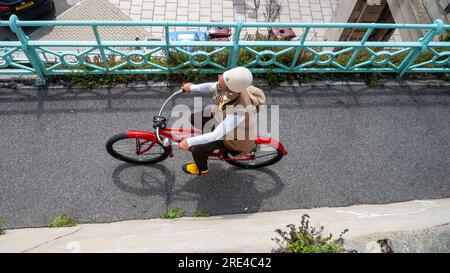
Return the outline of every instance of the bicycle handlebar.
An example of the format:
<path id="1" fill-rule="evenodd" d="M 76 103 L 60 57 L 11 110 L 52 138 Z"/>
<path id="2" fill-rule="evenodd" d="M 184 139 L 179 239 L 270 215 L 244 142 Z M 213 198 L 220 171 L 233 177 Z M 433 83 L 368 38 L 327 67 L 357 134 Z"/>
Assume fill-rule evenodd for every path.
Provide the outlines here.
<path id="1" fill-rule="evenodd" d="M 172 94 L 163 104 L 158 114 L 158 116 L 161 116 L 164 109 L 167 103 L 175 96 L 179 94 L 185 92 L 181 89 Z M 168 146 L 171 144 L 169 139 L 167 138 L 166 138 L 163 140 L 162 141 L 159 132 L 160 127 L 157 127 L 156 130 L 156 135 L 159 142 L 163 144 L 163 146 L 167 147 Z"/>
<path id="2" fill-rule="evenodd" d="M 173 93 L 163 104 L 159 112 L 158 116 L 162 116 L 161 115 L 167 103 L 175 96 L 179 94 L 184 92 L 181 88 L 180 90 Z"/>

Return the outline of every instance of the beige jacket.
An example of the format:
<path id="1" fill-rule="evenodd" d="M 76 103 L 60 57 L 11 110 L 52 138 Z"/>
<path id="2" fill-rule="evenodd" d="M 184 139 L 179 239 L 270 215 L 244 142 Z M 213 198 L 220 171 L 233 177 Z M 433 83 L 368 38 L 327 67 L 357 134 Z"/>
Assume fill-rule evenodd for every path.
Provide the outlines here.
<path id="1" fill-rule="evenodd" d="M 257 111 L 257 106 L 265 104 L 265 96 L 262 90 L 254 86 L 250 86 L 245 90 L 241 91 L 239 97 L 234 100 L 227 103 L 221 109 L 218 107 L 213 111 L 214 117 L 220 122 L 225 118 L 227 114 L 231 114 L 245 116 L 244 121 L 239 124 L 236 128 L 225 135 L 224 140 L 225 146 L 231 150 L 240 152 L 240 155 L 248 154 L 254 147 L 256 136 L 256 126 L 257 121 L 256 117 Z M 221 101 L 221 94 L 217 93 L 212 97 L 217 106 Z"/>

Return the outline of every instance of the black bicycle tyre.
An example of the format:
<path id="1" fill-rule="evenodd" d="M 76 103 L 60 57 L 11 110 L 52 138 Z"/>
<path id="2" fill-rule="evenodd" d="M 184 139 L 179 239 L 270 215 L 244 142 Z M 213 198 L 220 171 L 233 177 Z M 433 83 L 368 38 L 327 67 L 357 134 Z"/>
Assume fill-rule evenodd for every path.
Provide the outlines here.
<path id="1" fill-rule="evenodd" d="M 253 169 L 260 168 L 272 165 L 278 162 L 282 159 L 284 155 L 282 151 L 278 149 L 277 150 L 277 156 L 270 160 L 265 162 L 263 162 L 260 164 L 249 165 L 247 164 L 243 164 L 238 161 L 234 160 L 224 160 L 228 163 L 234 166 L 247 169 Z M 232 155 L 231 156 L 229 151 L 225 151 L 222 156 L 225 159 L 234 158 L 236 157 Z"/>
<path id="2" fill-rule="evenodd" d="M 106 149 L 109 154 L 115 158 L 122 161 L 130 163 L 139 164 L 153 164 L 164 160 L 170 155 L 169 150 L 165 147 L 163 147 L 159 142 L 155 144 L 160 146 L 164 149 L 164 153 L 161 154 L 161 156 L 154 158 L 150 160 L 136 160 L 132 158 L 123 155 L 114 150 L 113 145 L 117 142 L 124 139 L 137 139 L 134 137 L 129 137 L 128 138 L 127 133 L 122 133 L 115 135 L 109 139 L 108 140 L 106 144 Z"/>

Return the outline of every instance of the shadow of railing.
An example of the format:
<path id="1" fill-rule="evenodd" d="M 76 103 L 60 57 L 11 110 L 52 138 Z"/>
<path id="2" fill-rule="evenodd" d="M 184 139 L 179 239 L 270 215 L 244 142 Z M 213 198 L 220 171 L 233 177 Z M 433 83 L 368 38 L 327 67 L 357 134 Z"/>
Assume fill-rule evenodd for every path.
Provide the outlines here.
<path id="1" fill-rule="evenodd" d="M 15 115 L 35 115 L 39 116 L 43 114 L 127 112 L 133 113 L 159 110 L 161 104 L 176 87 L 152 87 L 146 88 L 114 88 L 98 90 L 68 89 L 8 90 L 0 90 L 0 115 L 10 116 Z M 280 109 L 337 109 L 381 107 L 423 107 L 450 106 L 450 91 L 446 85 L 425 88 L 421 86 L 416 87 L 408 85 L 370 87 L 362 85 L 356 86 L 348 85 L 322 86 L 306 85 L 298 87 L 283 87 L 265 90 L 268 105 L 279 105 Z M 175 98 L 171 103 L 175 105 L 182 103 L 192 107 L 192 96 Z M 210 95 L 203 95 L 205 105 L 210 104 Z M 56 104 L 57 106 L 49 106 L 49 104 Z M 93 104 L 97 106 L 89 106 Z"/>

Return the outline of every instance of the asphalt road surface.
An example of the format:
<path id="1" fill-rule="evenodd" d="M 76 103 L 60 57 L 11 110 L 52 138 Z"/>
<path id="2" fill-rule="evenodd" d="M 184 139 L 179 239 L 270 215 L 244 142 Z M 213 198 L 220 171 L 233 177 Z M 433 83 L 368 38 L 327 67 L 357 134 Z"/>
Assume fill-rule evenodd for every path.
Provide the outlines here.
<path id="1" fill-rule="evenodd" d="M 427 88 L 410 86 L 370 88 L 363 86 L 295 87 L 266 90 L 269 104 L 279 104 L 281 116 L 280 124 L 281 140 L 290 154 L 274 166 L 258 170 L 245 170 L 236 168 L 224 162 L 210 162 L 210 174 L 196 177 L 182 173 L 181 166 L 192 159 L 187 152 L 176 150 L 174 157 L 156 165 L 138 166 L 121 162 L 109 156 L 105 149 L 105 141 L 114 134 L 131 129 L 144 130 L 148 129 L 161 104 L 173 89 L 153 88 L 129 90 L 86 91 L 68 90 L 14 91 L 0 90 L 0 174 L 0 215 L 8 228 L 44 226 L 60 213 L 66 213 L 83 222 L 108 222 L 121 220 L 155 218 L 168 208 L 181 208 L 188 216 L 195 210 L 205 211 L 215 215 L 329 206 L 344 206 L 366 203 L 376 204 L 419 199 L 450 197 L 450 90 L 446 88 Z M 176 98 L 175 103 L 192 103 L 191 97 Z"/>
<path id="2" fill-rule="evenodd" d="M 62 13 L 78 2 L 80 0 L 54 0 L 55 6 L 55 14 L 48 14 L 48 15 L 41 18 L 36 18 L 36 20 L 53 20 L 54 18 Z M 16 41 L 18 40 L 16 35 L 9 30 L 11 29 L 4 27 L 0 27 L 0 41 Z M 36 27 L 32 27 L 34 28 L 27 27 L 29 28 L 24 28 L 24 30 L 27 35 L 30 34 L 40 28 Z"/>

